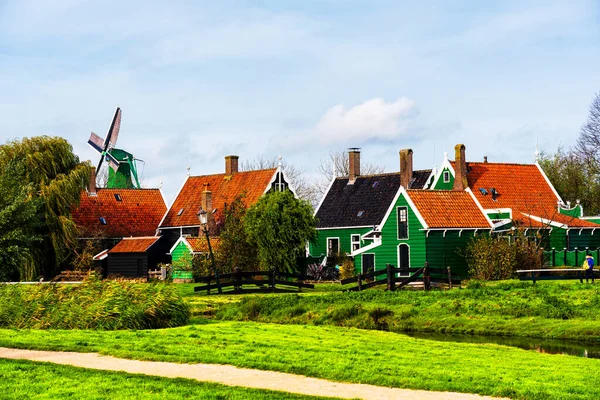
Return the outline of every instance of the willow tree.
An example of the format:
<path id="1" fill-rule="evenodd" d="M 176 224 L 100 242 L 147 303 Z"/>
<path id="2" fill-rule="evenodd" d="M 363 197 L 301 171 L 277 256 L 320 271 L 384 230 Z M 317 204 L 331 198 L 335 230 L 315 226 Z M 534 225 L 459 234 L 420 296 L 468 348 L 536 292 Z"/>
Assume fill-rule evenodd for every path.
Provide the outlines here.
<path id="1" fill-rule="evenodd" d="M 41 275 L 47 278 L 54 274 L 70 255 L 70 251 L 77 245 L 77 228 L 71 217 L 71 209 L 78 204 L 81 193 L 88 181 L 90 172 L 90 163 L 82 163 L 72 151 L 72 147 L 64 138 L 42 136 L 13 141 L 0 146 L 0 181 L 12 181 L 11 189 L 22 197 L 14 197 L 18 203 L 27 203 L 34 212 L 34 217 L 26 219 L 22 225 L 23 233 L 31 239 L 40 241 L 28 251 L 25 257 L 28 261 L 21 269 L 21 279 L 31 279 Z M 10 190 L 0 186 L 0 197 Z M 7 206 L 2 204 L 5 212 Z"/>

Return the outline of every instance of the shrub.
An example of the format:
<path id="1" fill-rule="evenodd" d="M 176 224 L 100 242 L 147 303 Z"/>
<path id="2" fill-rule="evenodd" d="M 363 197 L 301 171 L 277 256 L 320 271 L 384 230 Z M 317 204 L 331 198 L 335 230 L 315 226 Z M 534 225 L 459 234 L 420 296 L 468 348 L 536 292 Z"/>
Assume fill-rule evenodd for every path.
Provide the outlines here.
<path id="1" fill-rule="evenodd" d="M 152 284 L 140 284 L 127 281 L 102 281 L 92 275 L 79 285 L 44 284 L 27 286 L 21 285 L 7 285 L 0 287 L 0 328 L 65 329 L 94 329 L 105 330 L 128 329 L 149 329 L 173 327 L 187 324 L 191 314 L 188 306 L 172 286 L 160 283 Z"/>
<path id="2" fill-rule="evenodd" d="M 347 257 L 346 259 L 342 261 L 340 269 L 340 278 L 341 280 L 354 277 L 356 274 L 354 263 L 354 262 L 351 258 Z"/>

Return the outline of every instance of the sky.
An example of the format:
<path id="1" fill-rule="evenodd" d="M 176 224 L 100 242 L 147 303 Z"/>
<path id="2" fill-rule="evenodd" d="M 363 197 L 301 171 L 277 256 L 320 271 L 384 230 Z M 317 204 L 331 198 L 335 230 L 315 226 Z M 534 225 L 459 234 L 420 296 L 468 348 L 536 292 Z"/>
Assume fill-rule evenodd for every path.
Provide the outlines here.
<path id="1" fill-rule="evenodd" d="M 161 183 L 169 204 L 188 173 L 198 175 L 224 172 L 224 155 L 238 154 L 241 163 L 261 157 L 271 159 L 281 155 L 285 162 L 305 171 L 305 179 L 318 179 L 317 165 L 331 152 L 359 146 L 363 161 L 384 167 L 387 172 L 399 171 L 398 150 L 413 148 L 415 170 L 440 165 L 447 150 L 452 158 L 455 144 L 465 143 L 467 160 L 478 161 L 487 155 L 490 162 L 533 162 L 536 146 L 549 153 L 574 144 L 595 93 L 600 91 L 600 4 L 599 0 L 543 1 L 365 1 L 343 0 L 315 1 L 170 1 L 0 0 L 0 142 L 43 134 L 67 138 L 82 160 L 99 161 L 99 154 L 86 144 L 91 130 L 104 137 L 117 105 L 124 111 L 118 145 L 143 160 L 143 186 L 156 187 Z"/>

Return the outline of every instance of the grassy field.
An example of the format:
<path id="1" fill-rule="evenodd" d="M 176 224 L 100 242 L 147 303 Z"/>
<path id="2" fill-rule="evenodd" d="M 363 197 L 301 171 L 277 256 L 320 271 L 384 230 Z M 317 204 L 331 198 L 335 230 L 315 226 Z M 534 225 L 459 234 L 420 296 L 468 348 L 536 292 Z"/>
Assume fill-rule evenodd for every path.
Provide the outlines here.
<path id="1" fill-rule="evenodd" d="M 600 360 L 545 354 L 490 344 L 445 343 L 413 338 L 389 332 L 352 329 L 338 327 L 203 320 L 204 324 L 171 329 L 135 331 L 0 330 L 0 345 L 10 347 L 93 352 L 134 359 L 193 363 L 197 362 L 231 364 L 236 366 L 294 373 L 340 381 L 375 384 L 382 386 L 477 393 L 523 399 L 600 399 L 600 385 L 596 384 L 595 374 L 600 368 Z"/>
<path id="2" fill-rule="evenodd" d="M 123 399 L 152 399 L 163 400 L 189 398 L 219 400 L 232 399 L 245 400 L 250 398 L 280 400 L 293 400 L 326 399 L 321 397 L 304 396 L 272 391 L 250 389 L 198 382 L 185 379 L 171 379 L 116 372 L 96 371 L 66 366 L 17 360 L 0 360 L 0 376 L 2 380 L 2 398 L 19 400 L 24 399 L 62 399 L 66 398 L 85 399 L 102 399 L 106 398 Z"/>
<path id="3" fill-rule="evenodd" d="M 402 332 L 429 332 L 566 339 L 581 341 L 600 341 L 600 285 L 573 283 L 544 282 L 533 285 L 529 282 L 505 281 L 506 282 L 484 284 L 476 282 L 472 283 L 466 288 L 447 291 L 409 291 L 387 292 L 380 290 L 344 293 L 324 292 L 282 295 L 220 296 L 192 295 L 191 287 L 179 289 L 189 302 L 195 315 L 227 320 L 269 322 L 287 324 L 330 325 Z"/>

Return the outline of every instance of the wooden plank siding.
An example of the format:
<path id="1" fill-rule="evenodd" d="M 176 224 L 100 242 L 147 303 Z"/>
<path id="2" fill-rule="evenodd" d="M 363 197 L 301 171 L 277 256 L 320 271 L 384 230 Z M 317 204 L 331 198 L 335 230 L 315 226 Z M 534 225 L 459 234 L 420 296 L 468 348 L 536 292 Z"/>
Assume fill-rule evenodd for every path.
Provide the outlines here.
<path id="1" fill-rule="evenodd" d="M 349 254 L 351 253 L 351 235 L 357 234 L 362 235 L 372 230 L 372 227 L 356 227 L 352 228 L 323 228 L 317 230 L 318 235 L 316 241 L 309 243 L 309 252 L 311 256 L 316 257 L 327 254 L 327 238 L 340 238 L 340 251 Z M 361 241 L 361 248 L 371 243 L 370 241 Z"/>
<path id="2" fill-rule="evenodd" d="M 171 256 L 172 258 L 172 262 L 175 262 L 182 258 L 182 257 L 185 253 L 190 254 L 190 249 L 182 242 L 180 242 L 177 246 L 172 252 Z"/>
<path id="3" fill-rule="evenodd" d="M 375 270 L 380 270 L 385 269 L 388 263 L 398 268 L 398 246 L 403 243 L 409 244 L 409 259 L 410 267 L 419 267 L 424 265 L 426 258 L 426 252 L 425 233 L 419 220 L 402 194 L 398 198 L 387 220 L 385 221 L 381 230 L 382 244 L 366 253 L 375 255 Z M 408 212 L 408 239 L 398 239 L 397 207 L 407 206 Z M 362 258 L 360 255 L 355 258 L 355 270 L 360 273 L 362 269 Z"/>
<path id="4" fill-rule="evenodd" d="M 430 231 L 427 241 L 427 260 L 432 268 L 442 268 L 451 267 L 452 275 L 462 279 L 468 275 L 468 268 L 465 261 L 464 252 L 468 243 L 474 238 L 474 230 L 468 230 L 466 229 L 461 232 L 455 230 L 447 231 L 444 238 L 444 231 Z"/>
<path id="5" fill-rule="evenodd" d="M 148 269 L 148 257 L 147 253 L 115 253 L 109 254 L 108 261 L 108 275 L 115 275 L 133 278 L 146 276 Z M 141 274 L 138 273 L 138 263 L 141 259 L 141 265 L 140 272 L 144 272 Z"/>
<path id="6" fill-rule="evenodd" d="M 444 168 L 440 173 L 440 177 L 435 186 L 433 189 L 438 190 L 452 190 L 454 182 L 454 177 L 452 173 L 449 168 Z M 449 177 L 449 182 L 445 183 L 444 182 L 444 173 L 448 171 Z"/>

